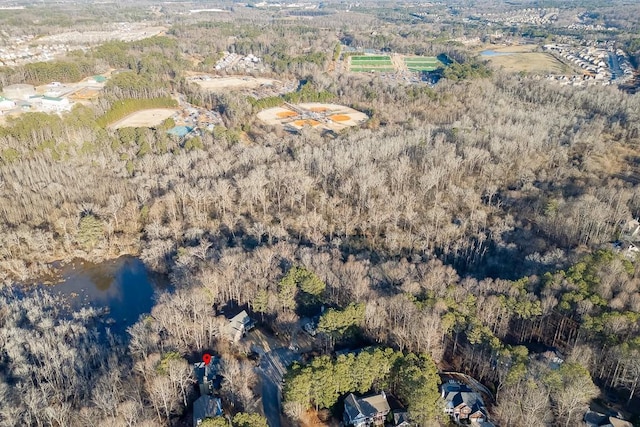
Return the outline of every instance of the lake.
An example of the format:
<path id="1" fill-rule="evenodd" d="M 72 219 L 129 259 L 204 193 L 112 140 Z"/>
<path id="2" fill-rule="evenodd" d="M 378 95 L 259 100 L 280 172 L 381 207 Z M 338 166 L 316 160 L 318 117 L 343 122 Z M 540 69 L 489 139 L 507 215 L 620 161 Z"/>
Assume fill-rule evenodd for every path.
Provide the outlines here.
<path id="1" fill-rule="evenodd" d="M 501 56 L 512 55 L 512 53 L 506 52 L 498 52 L 491 50 L 487 50 L 480 52 L 480 55 L 484 57 Z"/>
<path id="2" fill-rule="evenodd" d="M 123 335 L 128 327 L 135 323 L 141 315 L 150 312 L 155 302 L 154 297 L 156 292 L 166 290 L 170 288 L 168 280 L 166 276 L 150 272 L 140 259 L 130 256 L 124 256 L 113 260 L 105 261 L 101 263 L 92 263 L 81 260 L 75 260 L 61 267 L 60 273 L 62 281 L 58 284 L 45 286 L 51 293 L 63 296 L 69 303 L 71 308 L 75 309 L 88 305 L 98 308 L 105 308 L 109 311 L 105 318 L 110 320 L 110 330 L 119 335 Z"/>

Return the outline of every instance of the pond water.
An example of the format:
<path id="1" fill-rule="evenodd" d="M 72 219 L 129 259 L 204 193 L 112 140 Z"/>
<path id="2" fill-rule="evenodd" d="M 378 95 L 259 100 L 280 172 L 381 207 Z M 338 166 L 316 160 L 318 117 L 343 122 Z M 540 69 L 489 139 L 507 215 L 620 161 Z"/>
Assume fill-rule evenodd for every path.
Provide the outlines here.
<path id="1" fill-rule="evenodd" d="M 489 57 L 496 56 L 501 56 L 512 55 L 512 53 L 506 52 L 498 52 L 491 50 L 485 50 L 480 53 L 481 56 Z"/>
<path id="2" fill-rule="evenodd" d="M 61 267 L 61 275 L 62 281 L 58 284 L 45 286 L 51 293 L 64 296 L 73 310 L 88 305 L 109 310 L 105 316 L 113 333 L 121 335 L 125 333 L 127 328 L 136 322 L 142 314 L 149 313 L 155 303 L 154 296 L 157 292 L 169 289 L 169 283 L 166 276 L 149 272 L 140 259 L 129 256 L 124 256 L 117 259 L 98 263 L 92 263 L 81 260 L 76 260 Z"/>

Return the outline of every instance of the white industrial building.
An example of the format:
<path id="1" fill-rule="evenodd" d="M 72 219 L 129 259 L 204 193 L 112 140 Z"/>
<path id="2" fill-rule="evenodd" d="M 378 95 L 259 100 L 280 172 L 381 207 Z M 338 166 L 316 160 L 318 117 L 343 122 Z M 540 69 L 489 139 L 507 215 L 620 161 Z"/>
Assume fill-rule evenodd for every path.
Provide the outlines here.
<path id="1" fill-rule="evenodd" d="M 45 96 L 41 98 L 41 105 L 43 111 L 51 111 L 56 112 L 69 111 L 71 108 L 71 104 L 67 98 Z"/>

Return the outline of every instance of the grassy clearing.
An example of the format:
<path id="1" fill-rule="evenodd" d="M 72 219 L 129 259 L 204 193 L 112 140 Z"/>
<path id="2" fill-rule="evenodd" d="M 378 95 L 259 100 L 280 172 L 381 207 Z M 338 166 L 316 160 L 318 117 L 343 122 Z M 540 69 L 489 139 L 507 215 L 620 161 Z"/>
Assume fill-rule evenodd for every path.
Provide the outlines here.
<path id="1" fill-rule="evenodd" d="M 350 64 L 353 66 L 392 66 L 392 62 L 390 61 L 360 61 L 362 62 L 357 62 Z"/>
<path id="2" fill-rule="evenodd" d="M 351 67 L 350 71 L 355 72 L 371 72 L 369 71 L 378 72 L 393 72 L 396 70 L 392 67 Z"/>
<path id="3" fill-rule="evenodd" d="M 422 72 L 420 71 L 429 72 L 434 71 L 438 69 L 438 67 L 434 66 L 410 66 L 408 67 L 407 67 L 409 71 L 416 72 Z"/>
<path id="4" fill-rule="evenodd" d="M 492 66 L 503 69 L 510 72 L 522 72 L 532 74 L 538 74 L 542 75 L 549 74 L 564 74 L 571 73 L 571 69 L 567 66 L 551 55 L 546 53 L 532 52 L 530 53 L 513 53 L 509 55 L 495 56 L 487 58 Z"/>
<path id="5" fill-rule="evenodd" d="M 351 58 L 350 71 L 355 72 L 392 72 L 396 70 L 391 60 L 390 56 L 353 56 Z"/>
<path id="6" fill-rule="evenodd" d="M 409 71 L 419 72 L 424 71 L 428 72 L 433 71 L 444 66 L 436 57 L 405 57 L 404 62 L 407 67 Z"/>
<path id="7" fill-rule="evenodd" d="M 391 59 L 390 56 L 386 55 L 388 56 L 352 56 L 351 58 L 352 62 L 365 61 L 389 61 L 390 63 Z"/>
<path id="8" fill-rule="evenodd" d="M 404 59 L 405 63 L 422 62 L 426 62 L 437 63 L 441 62 L 435 57 L 405 57 Z"/>
<path id="9" fill-rule="evenodd" d="M 353 71 L 353 70 L 366 69 L 366 70 L 373 69 L 385 69 L 389 68 L 391 69 L 395 69 L 395 67 L 391 64 L 373 65 L 375 64 L 364 64 L 360 65 L 353 65 L 349 68 Z"/>

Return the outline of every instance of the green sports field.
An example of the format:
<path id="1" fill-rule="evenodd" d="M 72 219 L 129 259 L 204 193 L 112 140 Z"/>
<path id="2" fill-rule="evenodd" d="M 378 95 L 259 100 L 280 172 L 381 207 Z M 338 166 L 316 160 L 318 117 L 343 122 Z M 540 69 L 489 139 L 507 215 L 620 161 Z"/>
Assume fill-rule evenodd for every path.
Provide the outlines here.
<path id="1" fill-rule="evenodd" d="M 439 68 L 445 66 L 435 57 L 405 57 L 404 61 L 409 71 L 424 71 L 428 72 L 433 71 Z"/>
<path id="2" fill-rule="evenodd" d="M 376 67 L 368 66 L 356 67 L 352 66 L 351 68 L 350 66 L 350 71 L 355 72 L 372 72 L 370 71 L 379 72 L 393 72 L 396 70 L 392 67 Z"/>
<path id="3" fill-rule="evenodd" d="M 352 56 L 351 58 L 350 71 L 355 72 L 368 72 L 372 71 L 379 72 L 391 72 L 395 71 L 393 64 L 389 56 Z"/>

